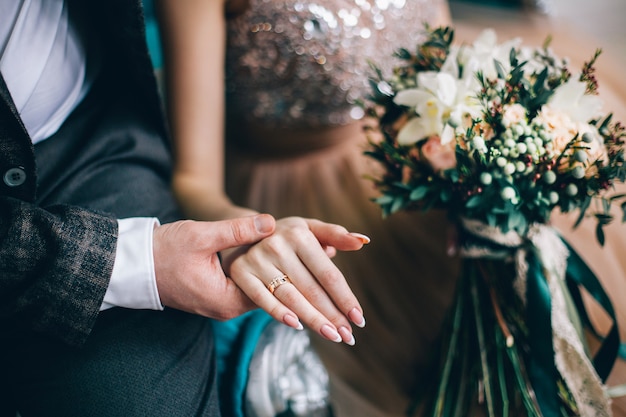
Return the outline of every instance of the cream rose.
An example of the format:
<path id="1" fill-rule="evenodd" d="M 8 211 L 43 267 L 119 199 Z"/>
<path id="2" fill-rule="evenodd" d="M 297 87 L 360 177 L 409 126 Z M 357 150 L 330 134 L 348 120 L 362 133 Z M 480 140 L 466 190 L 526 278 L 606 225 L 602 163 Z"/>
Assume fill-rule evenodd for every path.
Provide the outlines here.
<path id="1" fill-rule="evenodd" d="M 517 103 L 513 104 L 504 106 L 504 110 L 502 116 L 502 123 L 505 128 L 509 128 L 511 126 L 515 124 L 520 124 L 525 121 L 527 121 L 526 111 L 525 107 Z"/>

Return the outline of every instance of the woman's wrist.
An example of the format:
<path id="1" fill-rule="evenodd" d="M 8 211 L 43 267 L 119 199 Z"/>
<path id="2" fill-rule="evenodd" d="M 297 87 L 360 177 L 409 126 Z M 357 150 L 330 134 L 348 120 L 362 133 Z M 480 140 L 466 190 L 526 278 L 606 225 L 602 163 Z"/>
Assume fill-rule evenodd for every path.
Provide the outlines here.
<path id="1" fill-rule="evenodd" d="M 258 214 L 257 211 L 234 204 L 223 191 L 210 187 L 206 187 L 204 183 L 198 183 L 180 175 L 175 175 L 172 186 L 173 193 L 184 215 L 189 218 L 197 220 L 214 221 L 248 216 Z"/>
<path id="2" fill-rule="evenodd" d="M 257 211 L 247 208 L 235 205 L 226 197 L 218 198 L 220 197 L 205 196 L 192 199 L 187 199 L 183 202 L 179 200 L 183 212 L 186 216 L 196 220 L 211 221 L 223 220 L 250 216 L 260 214 Z"/>

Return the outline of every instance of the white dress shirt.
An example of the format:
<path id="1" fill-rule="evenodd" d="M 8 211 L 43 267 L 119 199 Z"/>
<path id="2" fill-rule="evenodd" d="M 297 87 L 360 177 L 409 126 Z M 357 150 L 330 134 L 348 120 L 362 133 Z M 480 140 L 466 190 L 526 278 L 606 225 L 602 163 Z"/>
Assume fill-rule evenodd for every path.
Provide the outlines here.
<path id="1" fill-rule="evenodd" d="M 64 0 L 0 0 L 0 70 L 23 122 L 33 142 L 37 143 L 53 135 L 85 96 L 91 84 L 91 72 L 87 70 L 87 58 L 79 33 L 72 25 L 68 13 L 68 7 Z M 159 224 L 156 218 L 130 218 L 118 220 L 119 235 L 113 273 L 100 310 L 108 309 L 115 306 L 138 309 L 163 310 L 157 290 L 152 249 L 153 229 Z"/>

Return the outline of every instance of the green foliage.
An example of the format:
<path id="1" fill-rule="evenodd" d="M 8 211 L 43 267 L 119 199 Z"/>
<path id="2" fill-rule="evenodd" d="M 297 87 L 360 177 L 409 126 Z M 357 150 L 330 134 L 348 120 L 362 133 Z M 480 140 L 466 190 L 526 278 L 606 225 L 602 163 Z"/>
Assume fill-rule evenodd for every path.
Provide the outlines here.
<path id="1" fill-rule="evenodd" d="M 380 205 L 385 217 L 401 210 L 446 209 L 452 218 L 467 217 L 498 227 L 504 232 L 512 230 L 524 235 L 532 223 L 547 223 L 555 208 L 563 212 L 579 211 L 574 227 L 590 216 L 596 219 L 598 241 L 603 245 L 605 238 L 602 228 L 613 220 L 611 206 L 621 203 L 622 221 L 626 221 L 625 195 L 606 196 L 615 183 L 626 181 L 626 167 L 624 163 L 624 127 L 609 114 L 589 123 L 598 132 L 606 149 L 604 160 L 579 160 L 589 148 L 582 135 L 576 134 L 556 156 L 550 156 L 547 150 L 550 134 L 549 127 L 534 120 L 559 87 L 569 80 L 571 74 L 564 62 L 548 52 L 548 40 L 542 49 L 536 49 L 530 58 L 526 54 L 522 60 L 519 49 L 511 48 L 506 65 L 494 59 L 495 78 L 489 78 L 482 70 L 475 73 L 480 88 L 475 94 L 483 109 L 480 117 L 472 119 L 462 134 L 456 136 L 456 167 L 437 171 L 423 154 L 424 139 L 408 146 L 398 144 L 396 137 L 404 121 L 416 116 L 413 110 L 395 103 L 394 98 L 399 91 L 415 87 L 417 73 L 425 71 L 440 71 L 451 52 L 454 32 L 450 27 L 427 28 L 425 41 L 414 48 L 399 48 L 394 55 L 400 62 L 389 79 L 373 64 L 372 90 L 369 114 L 376 114 L 384 140 L 371 143 L 365 154 L 381 163 L 385 173 L 374 181 L 382 196 L 374 200 Z M 508 127 L 503 124 L 505 107 L 520 104 L 525 110 L 526 123 L 520 126 Z M 585 64 L 581 80 L 587 82 L 589 94 L 597 88 L 593 64 L 599 55 L 597 51 L 592 60 Z M 529 147 L 546 146 L 542 153 L 526 151 L 517 156 L 506 143 L 507 139 L 523 149 Z M 477 151 L 472 144 L 473 138 L 484 137 L 486 131 L 492 135 L 485 139 L 486 151 Z M 481 182 L 481 173 L 490 173 L 493 179 L 488 185 Z M 543 179 L 550 172 L 556 173 L 553 183 Z M 508 167 L 500 166 L 503 157 Z M 535 63 L 530 67 L 529 58 Z"/>

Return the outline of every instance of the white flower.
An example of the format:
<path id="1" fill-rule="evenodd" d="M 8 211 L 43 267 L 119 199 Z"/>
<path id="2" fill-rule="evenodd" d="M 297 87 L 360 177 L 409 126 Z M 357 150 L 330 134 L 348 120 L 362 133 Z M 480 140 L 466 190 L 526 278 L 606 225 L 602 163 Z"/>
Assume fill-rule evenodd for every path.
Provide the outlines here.
<path id="1" fill-rule="evenodd" d="M 601 99 L 595 95 L 585 94 L 587 86 L 585 82 L 579 81 L 574 77 L 571 77 L 570 80 L 556 88 L 553 94 L 549 99 L 547 104 L 554 109 L 567 114 L 572 121 L 576 123 L 585 123 L 601 115 L 602 103 Z"/>
<path id="2" fill-rule="evenodd" d="M 475 136 L 472 140 L 472 145 L 473 149 L 474 149 L 481 153 L 486 153 L 487 151 L 487 147 L 486 147 L 484 138 L 481 136 Z"/>
<path id="3" fill-rule="evenodd" d="M 460 80 L 447 72 L 430 72 L 418 73 L 417 82 L 417 88 L 400 91 L 394 98 L 394 103 L 413 108 L 417 116 L 407 122 L 400 131 L 397 139 L 400 144 L 409 145 L 420 141 L 432 136 L 439 136 L 443 145 L 455 139 L 455 128 L 462 129 L 459 123 L 469 114 L 475 117 L 480 113 L 474 91 L 469 88 L 465 80 Z"/>
<path id="4" fill-rule="evenodd" d="M 492 29 L 484 29 L 481 33 L 475 40 L 471 46 L 463 49 L 459 55 L 460 63 L 475 73 L 477 71 L 482 71 L 487 78 L 494 79 L 497 77 L 496 67 L 493 61 L 498 61 L 507 73 L 510 69 L 510 65 L 509 58 L 511 49 L 518 49 L 521 43 L 521 38 L 514 38 L 498 45 L 496 32 Z"/>

